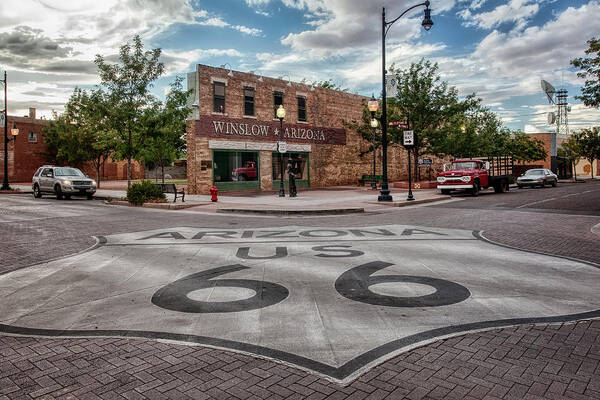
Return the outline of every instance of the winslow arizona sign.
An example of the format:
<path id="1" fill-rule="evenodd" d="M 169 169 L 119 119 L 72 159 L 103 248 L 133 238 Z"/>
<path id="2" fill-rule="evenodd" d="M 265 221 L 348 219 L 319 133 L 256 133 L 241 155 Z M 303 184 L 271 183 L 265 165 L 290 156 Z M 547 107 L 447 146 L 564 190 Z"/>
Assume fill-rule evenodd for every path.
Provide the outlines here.
<path id="1" fill-rule="evenodd" d="M 29 335 L 142 337 L 190 342 L 254 354 L 308 369 L 338 382 L 347 382 L 365 370 L 401 352 L 438 339 L 470 331 L 525 323 L 566 321 L 600 316 L 600 270 L 597 265 L 517 250 L 492 244 L 473 231 L 413 226 L 393 226 L 333 228 L 311 227 L 266 228 L 241 230 L 180 227 L 99 237 L 98 245 L 84 253 L 0 275 L 0 332 Z"/>
<path id="2" fill-rule="evenodd" d="M 338 128 L 316 127 L 305 124 L 289 124 L 284 122 L 283 126 L 283 130 L 281 130 L 279 121 L 259 121 L 252 119 L 232 119 L 220 117 L 208 116 L 200 116 L 196 124 L 195 134 L 201 137 L 220 138 L 232 140 L 233 139 L 240 139 L 270 141 L 281 141 L 310 144 L 329 144 L 346 145 L 346 131 L 342 128 Z"/>

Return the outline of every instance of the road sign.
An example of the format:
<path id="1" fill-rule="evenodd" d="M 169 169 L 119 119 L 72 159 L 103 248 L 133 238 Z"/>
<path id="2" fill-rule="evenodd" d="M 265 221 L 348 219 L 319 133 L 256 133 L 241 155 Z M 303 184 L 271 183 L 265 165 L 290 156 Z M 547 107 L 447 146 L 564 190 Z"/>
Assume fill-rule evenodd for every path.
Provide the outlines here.
<path id="1" fill-rule="evenodd" d="M 408 130 L 403 132 L 403 146 L 410 147 L 410 146 L 414 146 L 415 142 L 415 138 L 414 131 L 410 130 Z"/>
<path id="2" fill-rule="evenodd" d="M 432 165 L 432 159 L 428 158 L 424 158 L 426 159 L 418 159 L 418 165 L 421 166 L 428 166 Z"/>
<path id="3" fill-rule="evenodd" d="M 278 152 L 281 153 L 286 153 L 287 149 L 287 143 L 284 141 L 279 141 L 278 144 Z"/>

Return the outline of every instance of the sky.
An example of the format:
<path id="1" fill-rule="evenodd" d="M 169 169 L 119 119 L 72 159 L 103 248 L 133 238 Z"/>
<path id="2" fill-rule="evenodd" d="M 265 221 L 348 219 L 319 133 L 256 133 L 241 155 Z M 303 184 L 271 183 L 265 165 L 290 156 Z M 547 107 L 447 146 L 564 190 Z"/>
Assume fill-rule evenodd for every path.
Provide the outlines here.
<path id="1" fill-rule="evenodd" d="M 139 33 L 146 49 L 161 47 L 165 73 L 151 90 L 162 99 L 175 77 L 194 70 L 195 64 L 224 65 L 236 70 L 298 81 L 331 81 L 353 93 L 370 96 L 381 92 L 381 10 L 385 6 L 388 20 L 394 19 L 418 0 L 38 0 L 1 0 L 0 5 L 0 70 L 8 73 L 8 109 L 10 115 L 26 115 L 29 107 L 36 107 L 38 116 L 50 118 L 53 110 L 60 112 L 75 87 L 91 88 L 100 83 L 94 60 L 96 53 L 116 62 L 119 48 Z M 499 115 L 507 127 L 532 132 L 547 132 L 556 128 L 547 124 L 547 113 L 555 110 L 540 87 L 540 80 L 545 79 L 558 88 L 567 89 L 571 108 L 568 118 L 571 131 L 600 125 L 600 111 L 586 107 L 576 98 L 584 82 L 568 61 L 583 56 L 590 38 L 600 36 L 600 0 L 431 0 L 433 27 L 429 32 L 422 29 L 423 7 L 419 7 L 405 15 L 390 28 L 386 44 L 387 65 L 405 68 L 423 58 L 438 63 L 441 78 L 457 88 L 461 97 L 475 92 L 483 103 Z"/>

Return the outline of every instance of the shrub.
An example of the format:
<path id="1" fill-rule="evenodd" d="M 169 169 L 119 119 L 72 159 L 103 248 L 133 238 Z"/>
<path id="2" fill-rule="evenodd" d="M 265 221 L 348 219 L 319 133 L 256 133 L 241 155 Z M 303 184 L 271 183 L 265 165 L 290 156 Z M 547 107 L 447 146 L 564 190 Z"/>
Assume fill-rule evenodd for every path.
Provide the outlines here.
<path id="1" fill-rule="evenodd" d="M 141 205 L 148 200 L 165 199 L 165 195 L 164 194 L 159 186 L 155 185 L 149 180 L 144 180 L 137 183 L 132 184 L 130 188 L 128 188 L 127 193 L 127 200 L 132 204 L 137 205 Z"/>

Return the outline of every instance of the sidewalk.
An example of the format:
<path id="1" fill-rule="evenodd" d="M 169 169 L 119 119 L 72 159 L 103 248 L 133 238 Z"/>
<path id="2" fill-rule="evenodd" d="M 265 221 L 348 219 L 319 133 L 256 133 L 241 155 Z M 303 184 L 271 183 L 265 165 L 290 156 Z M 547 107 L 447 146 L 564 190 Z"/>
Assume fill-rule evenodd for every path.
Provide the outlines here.
<path id="1" fill-rule="evenodd" d="M 414 201 L 407 201 L 408 189 L 391 188 L 390 192 L 393 197 L 393 202 L 378 202 L 379 190 L 374 190 L 368 187 L 343 186 L 318 189 L 299 189 L 298 196 L 294 198 L 287 197 L 278 197 L 278 191 L 266 192 L 219 192 L 218 202 L 212 202 L 209 195 L 194 195 L 186 194 L 185 200 L 186 209 L 192 211 L 273 215 L 328 215 L 380 211 L 395 207 L 399 207 L 439 201 L 448 200 L 448 196 L 440 194 L 438 190 L 432 189 L 413 190 Z M 126 190 L 124 186 L 121 190 L 111 182 L 107 182 L 102 185 L 111 189 L 99 189 L 94 196 L 98 199 L 120 199 L 126 197 Z M 10 185 L 26 193 L 31 193 L 31 185 L 17 184 Z M 172 201 L 173 195 L 167 193 L 167 200 Z"/>

